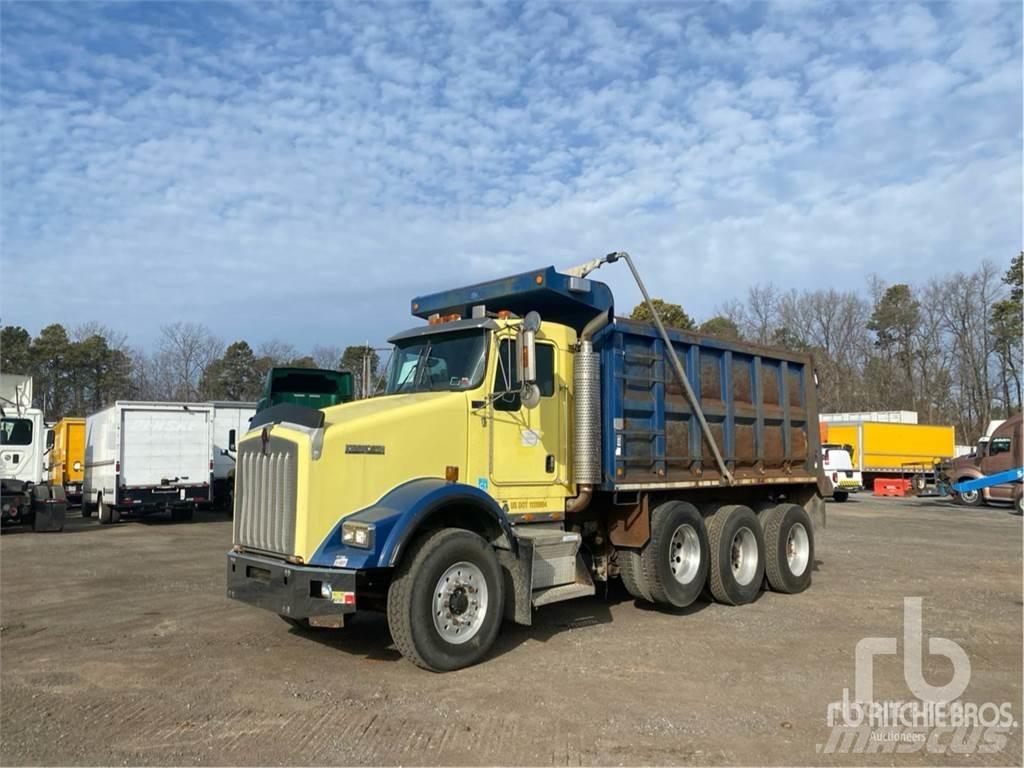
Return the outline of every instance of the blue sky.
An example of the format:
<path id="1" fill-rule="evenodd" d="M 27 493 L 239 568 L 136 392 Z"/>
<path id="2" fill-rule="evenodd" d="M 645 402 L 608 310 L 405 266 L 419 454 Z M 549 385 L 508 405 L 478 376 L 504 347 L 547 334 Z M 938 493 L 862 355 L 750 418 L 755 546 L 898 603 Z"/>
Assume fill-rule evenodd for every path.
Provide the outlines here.
<path id="1" fill-rule="evenodd" d="M 1005 264 L 1021 247 L 1022 5 L 981 1 L 966 3 L 711 3 L 267 4 L 166 3 L 116 4 L 5 2 L 0 6 L 2 139 L 2 321 L 37 329 L 49 322 L 101 321 L 147 346 L 165 321 L 196 319 L 228 341 L 282 339 L 300 347 L 384 340 L 390 331 L 413 324 L 407 313 L 410 296 L 546 265 L 569 266 L 615 249 L 633 252 L 656 295 L 679 302 L 701 319 L 757 281 L 797 287 L 863 287 L 870 272 L 894 283 L 975 267 L 986 257 Z M 612 266 L 599 274 L 614 287 L 620 312 L 638 300 L 624 270 Z"/>

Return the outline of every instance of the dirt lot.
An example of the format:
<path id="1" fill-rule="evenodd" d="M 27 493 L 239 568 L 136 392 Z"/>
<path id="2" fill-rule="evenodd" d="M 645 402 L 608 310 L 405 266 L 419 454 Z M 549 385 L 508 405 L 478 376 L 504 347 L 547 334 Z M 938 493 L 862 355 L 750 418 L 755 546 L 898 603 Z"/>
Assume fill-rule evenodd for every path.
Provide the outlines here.
<path id="1" fill-rule="evenodd" d="M 4 764 L 629 764 L 1021 764 L 1021 728 L 1012 726 L 1002 750 L 987 754 L 830 754 L 826 707 L 854 685 L 854 647 L 865 636 L 902 637 L 904 596 L 922 596 L 924 638 L 947 637 L 964 647 L 972 667 L 966 702 L 1013 702 L 1013 719 L 1022 721 L 1022 521 L 1004 509 L 963 510 L 943 501 L 875 499 L 862 495 L 843 505 L 830 504 L 828 530 L 819 542 L 812 590 L 796 597 L 766 593 L 753 605 L 737 608 L 700 604 L 677 614 L 635 604 L 616 588 L 609 596 L 542 608 L 532 629 L 506 625 L 491 659 L 478 667 L 442 676 L 421 671 L 398 657 L 381 616 L 361 616 L 345 630 L 302 635 L 272 615 L 230 602 L 224 596 L 224 553 L 230 542 L 230 522 L 210 513 L 192 523 L 132 522 L 108 530 L 75 515 L 62 535 L 6 531 L 0 539 L 2 694 L 0 760 Z M 875 698 L 909 699 L 901 657 L 885 655 L 875 662 Z M 952 665 L 941 656 L 927 656 L 924 676 L 937 686 L 950 680 Z"/>

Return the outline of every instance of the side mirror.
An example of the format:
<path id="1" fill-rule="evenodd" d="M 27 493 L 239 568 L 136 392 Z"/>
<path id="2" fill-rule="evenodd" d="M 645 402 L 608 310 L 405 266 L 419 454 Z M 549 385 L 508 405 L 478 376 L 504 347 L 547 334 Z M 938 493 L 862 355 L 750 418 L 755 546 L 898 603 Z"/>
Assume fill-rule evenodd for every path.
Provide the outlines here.
<path id="1" fill-rule="evenodd" d="M 540 400 L 540 391 L 536 384 L 537 374 L 536 349 L 536 334 L 541 324 L 541 318 L 537 312 L 531 311 L 525 317 L 517 338 L 517 354 L 519 362 L 520 381 L 522 382 L 520 394 L 522 403 L 528 408 L 536 407 Z"/>
<path id="2" fill-rule="evenodd" d="M 46 447 L 46 452 L 50 452 L 53 448 L 55 443 L 55 434 L 53 430 L 47 430 L 46 435 L 45 443 Z"/>
<path id="3" fill-rule="evenodd" d="M 236 450 L 236 429 L 230 429 L 228 436 L 228 450 L 232 451 Z"/>

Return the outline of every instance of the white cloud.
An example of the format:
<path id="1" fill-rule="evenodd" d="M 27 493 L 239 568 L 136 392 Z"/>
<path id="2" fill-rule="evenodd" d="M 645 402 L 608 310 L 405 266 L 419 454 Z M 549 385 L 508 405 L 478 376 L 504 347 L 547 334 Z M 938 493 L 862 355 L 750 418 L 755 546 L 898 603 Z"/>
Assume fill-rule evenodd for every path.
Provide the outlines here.
<path id="1" fill-rule="evenodd" d="M 300 346 L 382 339 L 405 323 L 411 295 L 550 263 L 568 265 L 617 248 L 633 251 L 659 292 L 701 317 L 757 280 L 804 286 L 859 285 L 869 272 L 896 280 L 1011 256 L 1021 245 L 1021 68 L 1020 7 L 991 3 L 974 15 L 955 5 L 653 6 L 532 4 L 520 10 L 506 4 L 211 6 L 200 16 L 171 3 L 116 6 L 5 4 L 2 22 L 2 321 L 28 325 L 96 319 L 147 342 L 161 323 L 181 318 L 205 322 L 226 338 L 285 338 Z M 604 269 L 625 310 L 638 298 L 624 274 Z"/>

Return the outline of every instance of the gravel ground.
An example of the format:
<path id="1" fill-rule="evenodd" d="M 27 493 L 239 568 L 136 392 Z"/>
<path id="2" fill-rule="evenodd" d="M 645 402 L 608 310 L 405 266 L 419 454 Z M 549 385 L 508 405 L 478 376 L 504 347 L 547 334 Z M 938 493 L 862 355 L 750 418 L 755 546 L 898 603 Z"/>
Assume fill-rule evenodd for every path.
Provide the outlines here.
<path id="1" fill-rule="evenodd" d="M 945 753 L 928 752 L 924 744 L 907 754 L 832 752 L 825 708 L 854 686 L 854 649 L 860 639 L 902 636 L 904 596 L 922 596 L 924 638 L 945 637 L 963 646 L 972 667 L 965 702 L 1011 702 L 1013 720 L 1022 721 L 1022 520 L 1001 508 L 966 510 L 935 499 L 875 499 L 865 495 L 829 507 L 828 529 L 819 541 L 812 589 L 797 597 L 766 593 L 752 605 L 735 608 L 699 603 L 682 612 L 662 611 L 630 601 L 616 583 L 607 596 L 541 608 L 532 628 L 506 625 L 489 661 L 446 676 L 420 671 L 397 655 L 382 617 L 362 614 L 344 630 L 299 633 L 274 616 L 225 599 L 224 554 L 230 543 L 230 522 L 217 513 L 200 514 L 194 523 L 130 522 L 108 529 L 74 514 L 64 533 L 44 535 L 10 528 L 0 538 L 0 763 L 5 764 L 529 764 L 533 765 L 666 764 L 1021 765 L 1021 727 L 981 741 L 996 751 L 951 754 L 949 735 L 937 741 Z M 882 656 L 875 661 L 875 698 L 910 699 L 901 656 Z M 943 656 L 927 655 L 923 674 L 935 686 L 949 681 L 953 667 Z"/>

